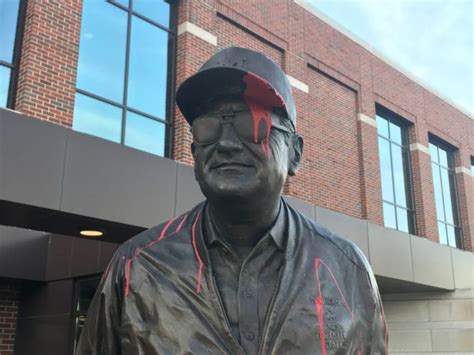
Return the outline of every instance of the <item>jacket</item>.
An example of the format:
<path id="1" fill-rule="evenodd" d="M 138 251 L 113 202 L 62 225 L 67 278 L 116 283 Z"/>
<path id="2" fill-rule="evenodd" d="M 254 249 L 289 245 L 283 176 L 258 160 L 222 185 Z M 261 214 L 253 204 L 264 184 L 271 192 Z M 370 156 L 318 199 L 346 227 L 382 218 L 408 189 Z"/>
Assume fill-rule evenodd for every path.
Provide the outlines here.
<path id="1" fill-rule="evenodd" d="M 187 213 L 152 228 L 132 238 L 119 248 L 104 274 L 91 304 L 77 350 L 78 354 L 116 355 L 189 354 L 245 354 L 233 335 L 213 277 L 209 270 L 209 260 L 202 233 L 201 219 L 205 206 L 205 201 Z M 283 207 L 288 216 L 286 230 L 288 237 L 283 271 L 267 314 L 258 354 L 387 354 L 387 333 L 382 304 L 374 275 L 365 257 L 356 245 L 339 237 L 300 214 L 284 201 Z"/>

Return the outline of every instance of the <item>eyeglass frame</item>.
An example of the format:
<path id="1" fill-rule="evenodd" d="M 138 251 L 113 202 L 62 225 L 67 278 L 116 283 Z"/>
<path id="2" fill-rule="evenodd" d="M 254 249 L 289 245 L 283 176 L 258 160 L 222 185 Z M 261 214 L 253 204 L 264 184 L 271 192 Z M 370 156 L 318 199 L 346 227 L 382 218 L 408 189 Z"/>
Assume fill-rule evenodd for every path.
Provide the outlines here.
<path id="1" fill-rule="evenodd" d="M 239 111 L 241 112 L 224 113 L 220 114 L 202 115 L 198 117 L 193 120 L 193 125 L 196 120 L 204 118 L 211 117 L 220 118 L 221 125 L 220 126 L 220 132 L 218 136 L 214 141 L 205 143 L 200 143 L 195 140 L 193 134 L 193 143 L 196 145 L 202 146 L 214 144 L 219 141 L 222 135 L 222 128 L 224 124 L 231 124 L 236 136 L 242 141 L 256 144 L 260 144 L 262 142 L 255 143 L 254 139 L 250 140 L 247 140 L 239 135 L 236 130 L 234 124 L 236 116 L 241 115 L 253 115 L 249 112 Z M 295 131 L 276 122 L 272 118 L 272 124 L 271 129 L 275 128 L 277 130 L 288 133 L 293 134 L 297 133 Z M 193 128 L 191 125 L 190 130 L 192 134 Z M 231 117 L 233 119 L 225 119 Z M 269 137 L 265 137 L 265 139 Z"/>

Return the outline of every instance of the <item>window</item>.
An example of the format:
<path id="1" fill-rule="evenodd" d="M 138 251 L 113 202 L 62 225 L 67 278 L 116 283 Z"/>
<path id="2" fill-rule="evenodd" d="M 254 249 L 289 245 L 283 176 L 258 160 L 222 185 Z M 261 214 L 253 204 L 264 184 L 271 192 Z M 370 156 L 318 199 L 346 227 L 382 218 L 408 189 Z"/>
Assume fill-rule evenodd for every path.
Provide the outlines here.
<path id="1" fill-rule="evenodd" d="M 19 0 L 0 0 L 0 107 L 13 107 L 13 91 L 16 73 L 16 68 L 18 67 L 19 55 L 19 44 L 21 36 L 17 35 L 19 31 L 20 15 L 22 11 L 23 2 Z"/>
<path id="2" fill-rule="evenodd" d="M 76 349 L 79 340 L 85 321 L 87 313 L 96 290 L 98 286 L 100 281 L 100 277 L 98 275 L 97 277 L 79 280 L 76 283 L 75 300 L 75 308 L 73 312 L 74 326 L 74 349 Z"/>
<path id="3" fill-rule="evenodd" d="M 148 0 L 84 0 L 74 114 L 73 129 L 162 156 L 169 155 L 169 134 L 171 123 L 172 101 L 169 94 L 171 92 L 175 38 L 171 23 L 173 8 L 168 2 L 161 0 L 152 1 Z"/>
<path id="4" fill-rule="evenodd" d="M 377 106 L 376 115 L 381 177 L 384 221 L 384 225 L 408 233 L 414 233 L 414 210 L 412 205 L 410 175 L 409 153 L 407 131 L 400 118 L 391 112 Z"/>
<path id="5" fill-rule="evenodd" d="M 471 157 L 471 173 L 474 178 L 474 158 L 472 155 Z"/>
<path id="6" fill-rule="evenodd" d="M 453 151 L 447 144 L 431 137 L 429 146 L 432 165 L 433 181 L 436 209 L 438 228 L 439 239 L 440 243 L 451 246 L 461 248 L 461 233 L 457 211 L 454 164 Z"/>

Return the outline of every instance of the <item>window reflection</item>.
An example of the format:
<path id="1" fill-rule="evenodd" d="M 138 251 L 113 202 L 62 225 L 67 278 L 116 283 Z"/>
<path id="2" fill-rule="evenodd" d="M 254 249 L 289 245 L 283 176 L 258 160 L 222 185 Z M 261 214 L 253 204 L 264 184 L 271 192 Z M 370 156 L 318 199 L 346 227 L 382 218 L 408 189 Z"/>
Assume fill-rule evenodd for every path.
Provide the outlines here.
<path id="1" fill-rule="evenodd" d="M 166 2 L 156 0 L 144 1 L 110 0 L 106 1 L 84 0 L 83 7 L 80 48 L 77 81 L 77 93 L 74 116 L 73 128 L 77 130 L 152 153 L 163 156 L 165 151 L 166 132 L 169 132 L 170 119 L 167 115 L 167 107 L 170 100 L 166 93 L 174 91 L 169 88 L 168 71 L 170 54 L 169 49 L 175 41 L 175 34 L 165 27 L 170 23 L 170 5 Z"/>
<path id="2" fill-rule="evenodd" d="M 168 44 L 168 33 L 136 17 L 133 17 L 132 24 L 130 62 L 128 92 L 128 105 L 136 109 L 153 115 L 162 118 L 166 118 L 166 96 Z"/>
<path id="3" fill-rule="evenodd" d="M 128 111 L 127 118 L 125 144 L 128 146 L 158 155 L 163 157 L 164 153 L 165 129 L 164 124 Z"/>
<path id="4" fill-rule="evenodd" d="M 0 107 L 7 107 L 9 103 L 9 98 L 10 84 L 14 75 L 18 60 L 15 55 L 15 45 L 17 41 L 17 33 L 18 21 L 20 10 L 20 0 L 0 0 L 0 83 Z"/>
<path id="5" fill-rule="evenodd" d="M 438 234 L 440 243 L 455 247 L 461 247 L 461 233 L 457 211 L 454 172 L 452 168 L 453 164 L 453 153 L 447 148 L 445 144 L 433 138 L 430 144 L 430 148 L 432 163 L 433 186 L 438 224 Z"/>
<path id="6" fill-rule="evenodd" d="M 414 229 L 414 225 L 413 210 L 410 195 L 411 194 L 409 181 L 409 156 L 407 144 L 408 140 L 406 130 L 399 120 L 387 110 L 378 107 L 376 116 L 377 124 L 380 167 L 384 218 L 384 223 L 386 227 L 394 228 L 407 233 L 413 233 Z"/>
<path id="7" fill-rule="evenodd" d="M 164 1 L 160 0 L 133 0 L 133 8 L 134 12 L 138 13 L 151 19 L 169 28 L 170 16 L 170 7 L 168 3 Z"/>
<path id="8" fill-rule="evenodd" d="M 0 65 L 0 107 L 5 107 L 7 106 L 8 94 L 10 79 L 11 69 L 8 68 Z"/>
<path id="9" fill-rule="evenodd" d="M 115 142 L 120 142 L 121 132 L 122 110 L 116 107 L 81 94 L 76 94 L 76 100 L 73 121 L 73 128 L 78 131 L 94 135 Z"/>
<path id="10" fill-rule="evenodd" d="M 125 63 L 126 36 L 127 26 L 127 13 L 119 8 L 104 1 L 88 0 L 83 1 L 83 10 L 80 49 L 77 79 L 77 88 L 94 93 L 96 95 L 118 102 L 122 102 L 124 87 Z"/>
<path id="11" fill-rule="evenodd" d="M 20 0 L 0 0 L 0 60 L 9 63 L 13 63 L 13 59 L 15 43 L 16 32 L 19 10 Z"/>

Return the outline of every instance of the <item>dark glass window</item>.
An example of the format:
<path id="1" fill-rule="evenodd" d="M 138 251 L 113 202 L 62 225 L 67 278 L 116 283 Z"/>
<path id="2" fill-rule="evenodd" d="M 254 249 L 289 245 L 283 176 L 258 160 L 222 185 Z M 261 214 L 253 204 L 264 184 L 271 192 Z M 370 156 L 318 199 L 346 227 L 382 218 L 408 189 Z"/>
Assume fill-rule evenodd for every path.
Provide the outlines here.
<path id="1" fill-rule="evenodd" d="M 389 111 L 377 106 L 376 122 L 377 120 L 379 154 L 380 164 L 383 205 L 384 222 L 385 226 L 409 233 L 414 233 L 414 210 L 412 205 L 409 162 L 409 155 L 407 130 L 401 119 Z"/>
<path id="2" fill-rule="evenodd" d="M 456 190 L 453 151 L 450 147 L 439 140 L 431 137 L 429 146 L 432 165 L 433 181 L 439 239 L 440 243 L 451 246 L 461 248 L 461 232 L 457 210 Z"/>
<path id="3" fill-rule="evenodd" d="M 20 0 L 0 0 L 0 107 L 12 107 L 12 89 L 14 76 L 18 61 L 18 42 L 17 35 L 19 26 L 19 22 L 21 2 Z"/>
<path id="4" fill-rule="evenodd" d="M 75 307 L 73 312 L 74 326 L 74 349 L 76 349 L 79 340 L 85 321 L 87 313 L 96 290 L 99 284 L 100 280 L 100 275 L 95 277 L 86 279 L 79 280 L 76 282 Z"/>
<path id="5" fill-rule="evenodd" d="M 471 157 L 471 173 L 474 178 L 474 157 Z"/>
<path id="6" fill-rule="evenodd" d="M 175 34 L 171 29 L 172 10 L 168 1 L 158 0 L 108 0 L 84 0 L 77 81 L 77 89 L 73 125 L 75 130 L 94 135 L 161 156 L 169 155 L 168 133 L 171 125 L 171 100 L 170 96 L 172 81 L 172 53 L 174 53 Z"/>

